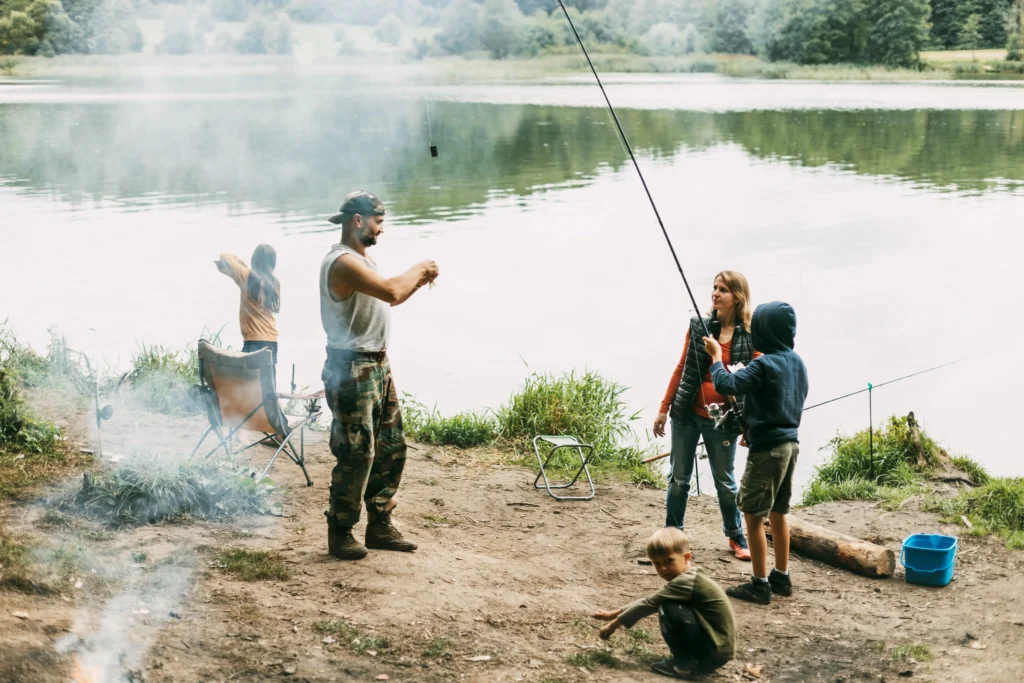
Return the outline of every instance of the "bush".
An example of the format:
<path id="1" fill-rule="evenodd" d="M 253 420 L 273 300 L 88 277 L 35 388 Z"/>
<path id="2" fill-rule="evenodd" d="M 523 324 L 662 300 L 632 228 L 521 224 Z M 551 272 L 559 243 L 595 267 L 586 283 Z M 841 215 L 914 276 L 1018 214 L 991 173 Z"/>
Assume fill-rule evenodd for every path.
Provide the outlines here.
<path id="1" fill-rule="evenodd" d="M 267 48 L 269 53 L 281 55 L 292 55 L 294 46 L 294 34 L 291 20 L 285 15 L 281 14 L 268 31 Z"/>
<path id="2" fill-rule="evenodd" d="M 236 51 L 241 54 L 266 54 L 268 51 L 268 43 L 269 33 L 266 21 L 261 17 L 255 16 L 246 23 L 241 36 L 236 44 Z"/>
<path id="3" fill-rule="evenodd" d="M 149 411 L 168 414 L 194 413 L 202 409 L 191 396 L 191 388 L 199 382 L 198 371 L 198 363 L 195 349 L 191 348 L 183 352 L 173 351 L 157 345 L 148 346 L 141 342 L 139 352 L 132 358 L 132 368 L 127 377 L 128 384 L 133 388 L 133 398 Z"/>
<path id="4" fill-rule="evenodd" d="M 961 491 L 955 499 L 935 499 L 931 500 L 927 509 L 941 513 L 953 521 L 959 521 L 961 516 L 968 518 L 975 527 L 971 531 L 978 534 L 997 533 L 1007 540 L 1008 547 L 1016 549 L 1024 549 L 1024 478 L 996 478 L 990 480 L 980 488 Z"/>
<path id="5" fill-rule="evenodd" d="M 494 419 L 485 413 L 465 412 L 449 417 L 442 417 L 435 409 L 428 409 L 406 393 L 401 400 L 403 426 L 407 435 L 420 442 L 437 445 L 450 445 L 462 448 L 480 446 L 494 441 L 497 436 L 497 429 Z"/>
<path id="6" fill-rule="evenodd" d="M 501 439 L 518 452 L 532 455 L 532 438 L 538 435 L 570 435 L 595 447 L 590 462 L 599 469 L 626 471 L 633 482 L 657 486 L 662 484 L 662 478 L 652 467 L 641 462 L 647 451 L 639 446 L 630 424 L 639 418 L 639 412 L 628 416 L 622 396 L 626 388 L 593 372 L 586 372 L 581 377 L 572 372 L 560 376 L 533 374 L 527 378 L 523 387 L 509 398 L 508 402 L 499 408 L 496 415 Z M 564 449 L 557 457 L 565 459 L 551 464 L 557 468 L 571 467 L 571 458 Z"/>
<path id="7" fill-rule="evenodd" d="M 209 5 L 209 11 L 217 20 L 225 22 L 241 22 L 246 20 L 249 16 L 252 9 L 252 6 L 249 0 L 212 0 Z"/>
<path id="8" fill-rule="evenodd" d="M 400 44 L 403 33 L 403 25 L 400 19 L 394 14 L 388 14 L 378 23 L 373 32 L 374 37 L 379 41 L 389 45 L 396 46 Z"/>
<path id="9" fill-rule="evenodd" d="M 330 0 L 293 0 L 286 10 L 287 14 L 292 20 L 302 23 L 328 23 L 338 21 L 342 19 L 334 1 Z"/>
<path id="10" fill-rule="evenodd" d="M 863 430 L 852 437 L 835 436 L 826 447 L 833 453 L 827 462 L 817 468 L 815 479 L 827 483 L 837 483 L 859 479 L 886 486 L 903 486 L 920 479 L 925 473 L 916 470 L 916 460 L 908 427 L 904 417 L 893 416 L 888 419 L 884 429 L 874 431 L 874 466 L 871 462 L 868 430 Z M 940 447 L 922 431 L 921 439 L 927 460 L 932 467 L 939 462 Z M 871 476 L 872 468 L 875 474 L 873 480 Z"/>
<path id="11" fill-rule="evenodd" d="M 695 51 L 697 38 L 696 31 L 692 25 L 687 26 L 687 35 L 673 24 L 663 22 L 653 26 L 644 37 L 644 46 L 649 54 L 660 56 L 679 56 Z"/>
<path id="12" fill-rule="evenodd" d="M 480 49 L 481 45 L 480 41 L 483 25 L 483 15 L 481 6 L 469 0 L 455 0 L 443 11 L 440 22 L 440 31 L 436 34 L 435 39 L 439 47 L 444 51 L 450 54 L 461 54 Z"/>

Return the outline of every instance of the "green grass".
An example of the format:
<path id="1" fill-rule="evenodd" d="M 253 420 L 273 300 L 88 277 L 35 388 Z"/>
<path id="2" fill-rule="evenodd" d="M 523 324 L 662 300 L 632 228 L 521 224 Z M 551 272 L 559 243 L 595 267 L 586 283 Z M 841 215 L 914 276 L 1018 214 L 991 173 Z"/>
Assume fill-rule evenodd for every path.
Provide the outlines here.
<path id="1" fill-rule="evenodd" d="M 882 428 L 873 432 L 874 453 L 871 457 L 871 436 L 866 429 L 850 437 L 837 436 L 825 447 L 832 451 L 826 461 L 816 468 L 815 475 L 804 491 L 802 504 L 808 506 L 826 502 L 845 500 L 880 500 L 884 509 L 897 509 L 911 497 L 926 493 L 925 480 L 939 465 L 944 455 L 940 447 L 925 432 L 921 432 L 921 442 L 927 463 L 923 468 L 917 464 L 909 429 L 905 417 L 891 416 Z M 987 481 L 988 477 L 983 468 L 965 455 L 950 459 L 952 464 L 962 469 L 977 482 Z"/>
<path id="2" fill-rule="evenodd" d="M 644 665 L 649 665 L 658 660 L 662 659 L 662 655 L 657 652 L 652 650 L 650 646 L 654 641 L 650 633 L 646 629 L 639 627 L 635 627 L 624 631 L 627 639 L 626 651 L 640 663 Z"/>
<path id="3" fill-rule="evenodd" d="M 979 536 L 990 533 L 997 534 L 1004 538 L 1008 547 L 1012 549 L 1024 549 L 1024 478 L 991 478 L 983 486 L 973 489 L 962 490 L 955 498 L 932 498 L 926 504 L 926 509 L 940 514 L 950 521 L 959 522 L 961 516 L 966 517 L 973 524 L 972 533 Z"/>
<path id="4" fill-rule="evenodd" d="M 428 643 L 422 653 L 422 657 L 437 659 L 451 657 L 450 650 L 451 644 L 446 638 L 435 638 Z"/>
<path id="5" fill-rule="evenodd" d="M 143 551 L 135 551 L 131 553 L 131 558 L 134 563 L 142 563 L 146 561 L 148 557 L 147 553 Z"/>
<path id="6" fill-rule="evenodd" d="M 416 441 L 436 445 L 450 445 L 462 448 L 481 446 L 493 442 L 497 436 L 497 430 L 494 418 L 485 412 L 464 412 L 448 417 L 441 416 L 435 408 L 429 409 L 406 393 L 401 400 L 403 426 L 407 435 Z"/>
<path id="7" fill-rule="evenodd" d="M 912 643 L 895 646 L 890 650 L 890 654 L 893 660 L 902 663 L 909 661 L 911 659 L 918 661 L 930 661 L 933 657 L 931 649 L 929 645 L 925 644 Z"/>
<path id="8" fill-rule="evenodd" d="M 650 450 L 640 447 L 631 426 L 639 417 L 639 413 L 628 414 L 622 397 L 627 388 L 594 372 L 580 374 L 573 372 L 558 375 L 533 373 L 496 413 L 501 441 L 523 457 L 526 462 L 532 461 L 532 439 L 538 435 L 570 435 L 595 447 L 589 462 L 593 471 L 619 475 L 634 483 L 658 487 L 663 485 L 663 478 L 654 467 L 641 463 Z M 555 473 L 573 471 L 575 453 L 562 448 L 550 463 Z"/>
<path id="9" fill-rule="evenodd" d="M 333 620 L 321 620 L 314 623 L 313 628 L 318 634 L 336 636 L 338 641 L 348 645 L 352 651 L 358 654 L 364 654 L 369 651 L 379 651 L 391 648 L 391 642 L 389 638 L 368 634 L 359 628 L 343 620 L 331 619 Z"/>
<path id="10" fill-rule="evenodd" d="M 254 551 L 238 548 L 223 550 L 218 556 L 214 566 L 244 581 L 278 580 L 287 579 L 290 573 L 283 563 L 280 555 L 272 552 Z"/>
<path id="11" fill-rule="evenodd" d="M 570 655 L 566 658 L 566 662 L 575 667 L 582 667 L 595 668 L 599 666 L 610 668 L 619 668 L 623 663 L 614 656 L 610 650 L 601 649 L 599 650 L 588 650 Z"/>
<path id="12" fill-rule="evenodd" d="M 989 482 L 991 478 L 989 474 L 983 469 L 981 465 L 969 457 L 965 456 L 952 456 L 951 461 L 953 465 L 965 473 L 978 485 L 983 485 Z"/>

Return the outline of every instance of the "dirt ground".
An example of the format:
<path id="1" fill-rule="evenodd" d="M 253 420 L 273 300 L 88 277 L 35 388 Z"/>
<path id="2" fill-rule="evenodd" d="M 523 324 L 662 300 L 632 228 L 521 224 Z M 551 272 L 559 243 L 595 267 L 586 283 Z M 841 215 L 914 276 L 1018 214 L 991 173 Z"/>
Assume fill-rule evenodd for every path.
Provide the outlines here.
<path id="1" fill-rule="evenodd" d="M 608 647 L 598 639 L 592 610 L 617 607 L 658 588 L 660 581 L 650 566 L 638 563 L 645 540 L 663 521 L 663 493 L 605 481 L 592 501 L 558 502 L 533 488 L 530 470 L 496 465 L 493 453 L 418 446 L 410 454 L 395 514 L 396 524 L 421 545 L 415 554 L 374 552 L 358 563 L 339 562 L 327 555 L 324 515 L 332 460 L 324 433 L 314 433 L 305 440 L 313 488 L 305 488 L 299 469 L 287 461 L 276 463 L 271 475 L 287 489 L 283 517 L 255 517 L 228 523 L 163 524 L 90 537 L 40 526 L 46 505 L 28 505 L 4 511 L 4 525 L 43 544 L 74 542 L 93 567 L 55 581 L 52 596 L 0 590 L 0 681 L 74 681 L 73 657 L 84 633 L 119 623 L 106 644 L 132 681 L 526 681 L 538 683 L 657 681 L 646 665 L 653 655 L 665 653 L 654 618 L 641 623 L 642 632 L 617 634 Z M 901 567 L 892 579 L 872 580 L 796 556 L 790 566 L 796 592 L 765 607 L 734 602 L 740 628 L 738 657 L 706 680 L 823 681 L 897 680 L 1006 682 L 1024 680 L 1024 553 L 1007 551 L 997 539 L 961 536 L 954 582 L 941 590 L 906 584 Z M 921 512 L 885 512 L 872 503 L 842 503 L 797 511 L 805 519 L 886 545 L 898 553 L 902 539 L 913 532 L 961 533 Z M 746 579 L 750 568 L 729 555 L 714 498 L 692 497 L 687 523 L 696 562 L 725 586 Z M 222 572 L 213 560 L 227 546 L 279 552 L 291 576 L 285 580 L 244 582 Z M 124 584 L 167 567 L 178 567 L 188 579 L 162 598 L 117 600 Z M 165 420 L 163 438 L 189 447 L 205 426 L 198 420 Z M 132 424 L 114 419 L 107 428 L 107 451 L 131 448 Z M 893 647 L 926 644 L 933 658 L 896 659 Z M 325 624 L 347 624 L 340 633 L 324 635 Z"/>

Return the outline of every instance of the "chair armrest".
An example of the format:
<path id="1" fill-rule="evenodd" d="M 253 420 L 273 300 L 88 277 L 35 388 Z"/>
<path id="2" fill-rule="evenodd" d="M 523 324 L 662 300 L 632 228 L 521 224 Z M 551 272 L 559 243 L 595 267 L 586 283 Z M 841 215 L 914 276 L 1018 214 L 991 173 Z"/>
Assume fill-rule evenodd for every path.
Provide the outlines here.
<path id="1" fill-rule="evenodd" d="M 277 395 L 280 399 L 303 400 L 316 400 L 325 398 L 325 390 L 321 390 L 309 395 L 294 394 L 288 393 L 278 393 Z"/>

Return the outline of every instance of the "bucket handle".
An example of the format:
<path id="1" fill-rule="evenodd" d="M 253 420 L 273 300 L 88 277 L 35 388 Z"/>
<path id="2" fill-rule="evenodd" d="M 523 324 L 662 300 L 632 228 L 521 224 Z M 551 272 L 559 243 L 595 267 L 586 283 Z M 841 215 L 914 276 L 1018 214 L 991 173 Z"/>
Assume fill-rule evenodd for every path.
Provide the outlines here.
<path id="1" fill-rule="evenodd" d="M 944 571 L 948 569 L 955 563 L 955 554 L 948 565 L 943 567 L 927 570 L 923 570 L 914 568 L 910 568 L 915 571 L 924 572 L 935 572 Z M 900 564 L 906 568 L 907 566 L 904 560 L 906 547 L 901 548 L 900 560 Z"/>

